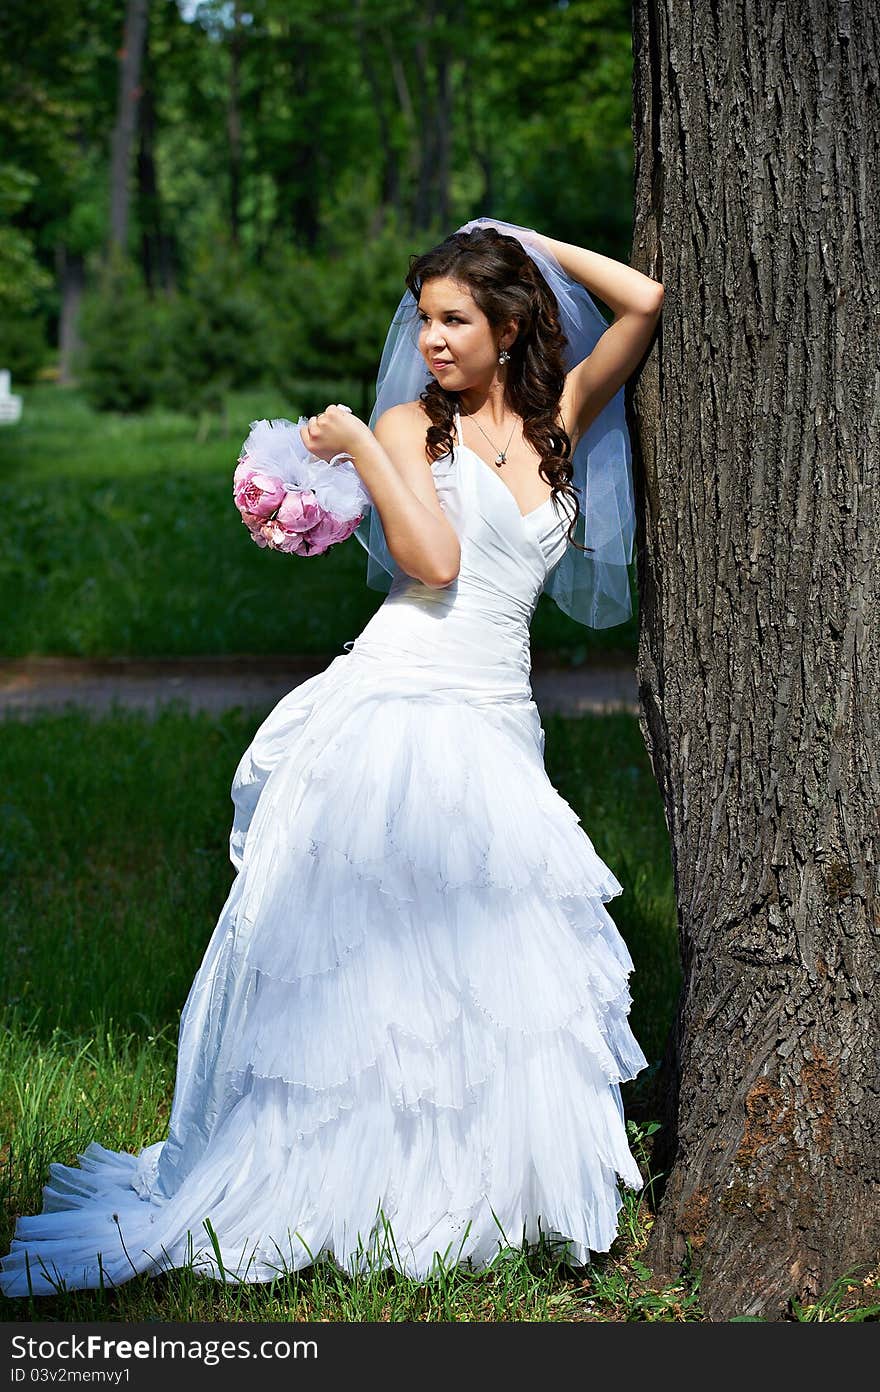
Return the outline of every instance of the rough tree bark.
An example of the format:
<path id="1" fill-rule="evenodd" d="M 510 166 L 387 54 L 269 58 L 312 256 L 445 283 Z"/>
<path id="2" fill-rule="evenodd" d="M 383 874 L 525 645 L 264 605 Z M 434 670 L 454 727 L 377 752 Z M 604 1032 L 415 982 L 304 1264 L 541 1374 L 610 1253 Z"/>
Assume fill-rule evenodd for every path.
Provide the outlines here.
<path id="1" fill-rule="evenodd" d="M 668 1175 L 647 1255 L 658 1274 L 676 1274 L 687 1255 L 701 1272 L 704 1308 L 713 1321 L 738 1313 L 785 1319 L 791 1299 L 812 1300 L 846 1270 L 875 1260 L 880 1244 L 880 1109 L 878 1069 L 880 946 L 877 867 L 880 838 L 880 548 L 878 320 L 878 11 L 867 2 L 765 5 L 743 0 L 693 7 L 639 0 L 634 4 L 635 264 L 664 281 L 665 299 L 659 339 L 636 388 L 634 446 L 639 454 L 640 722 L 664 802 L 675 874 L 684 985 L 664 1065 L 667 1114 L 655 1163 Z"/>
<path id="2" fill-rule="evenodd" d="M 119 52 L 119 70 L 117 112 L 112 141 L 110 183 L 110 244 L 126 251 L 126 246 L 130 197 L 130 177 L 132 162 L 132 149 L 135 135 L 141 66 L 147 26 L 149 0 L 127 0 L 123 44 Z"/>

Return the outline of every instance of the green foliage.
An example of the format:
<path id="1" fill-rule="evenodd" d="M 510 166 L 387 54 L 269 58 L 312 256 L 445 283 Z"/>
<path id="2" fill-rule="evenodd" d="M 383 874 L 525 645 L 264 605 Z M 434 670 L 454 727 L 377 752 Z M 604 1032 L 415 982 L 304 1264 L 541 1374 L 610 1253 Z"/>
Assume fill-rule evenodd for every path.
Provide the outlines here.
<path id="1" fill-rule="evenodd" d="M 404 290 L 403 275 L 406 269 L 408 244 L 397 227 L 390 223 L 370 241 L 360 235 L 339 240 L 325 255 L 311 255 L 298 249 L 279 249 L 271 258 L 266 271 L 266 283 L 274 288 L 270 348 L 274 382 L 284 393 L 291 394 L 293 384 L 305 378 L 332 379 L 344 375 L 361 383 L 360 400 L 347 403 L 366 419 L 373 405 L 372 390 L 388 324 Z"/>
<path id="2" fill-rule="evenodd" d="M 87 399 L 97 410 L 127 412 L 140 411 L 156 399 L 158 386 L 164 379 L 168 364 L 170 316 L 162 302 L 150 298 L 138 269 L 118 252 L 113 254 L 95 286 L 84 297 L 79 321 L 84 347 L 75 366 Z"/>
<path id="3" fill-rule="evenodd" d="M 189 8 L 169 1 L 151 7 L 130 176 L 132 194 L 127 251 L 181 297 L 148 303 L 139 285 L 124 285 L 117 307 L 110 292 L 94 312 L 89 390 L 96 405 L 133 412 L 154 401 L 199 415 L 218 413 L 229 390 L 266 379 L 289 394 L 293 381 L 352 380 L 359 395 L 351 404 L 367 415 L 384 328 L 401 295 L 408 256 L 477 212 L 499 215 L 626 257 L 629 241 L 631 185 L 631 15 L 623 0 L 569 0 L 563 7 L 509 0 L 428 11 L 411 0 L 366 0 L 357 6 L 258 0 L 244 14 L 214 0 Z M 108 235 L 110 137 L 116 117 L 121 12 L 113 0 L 7 0 L 0 58 L 0 140 L 11 164 L 0 177 L 0 315 L 46 311 L 54 334 L 60 307 L 55 282 L 59 248 L 95 264 Z M 240 118 L 240 140 L 230 141 L 232 107 Z M 450 143 L 440 159 L 438 118 Z"/>
<path id="4" fill-rule="evenodd" d="M 85 345 L 79 364 L 83 392 L 96 410 L 132 413 L 156 405 L 193 415 L 222 412 L 225 420 L 229 393 L 243 387 L 259 385 L 271 375 L 272 344 L 269 313 L 254 275 L 242 264 L 241 257 L 220 240 L 199 250 L 181 293 L 151 296 L 138 269 L 133 262 L 116 251 L 84 299 L 79 326 Z"/>
<path id="5" fill-rule="evenodd" d="M 39 298 L 52 284 L 51 276 L 38 264 L 32 237 L 23 230 L 11 225 L 0 225 L 0 319 L 21 317 L 33 309 Z M 13 215 L 26 207 L 31 200 L 38 182 L 34 174 L 10 164 L 1 164 L 0 169 L 0 222 L 7 224 Z"/>
<path id="6" fill-rule="evenodd" d="M 293 250 L 277 252 L 260 272 L 250 270 L 241 256 L 219 235 L 196 251 L 188 274 L 177 295 L 151 297 L 135 264 L 116 253 L 85 298 L 79 326 L 87 348 L 80 364 L 86 397 L 98 410 L 137 411 L 154 404 L 192 415 L 225 412 L 230 392 L 270 383 L 292 397 L 303 380 L 338 382 L 341 371 L 360 388 L 353 407 L 366 417 L 372 406 L 372 387 L 388 321 L 402 293 L 406 256 L 399 234 L 387 230 L 378 238 L 319 256 Z"/>
<path id="7" fill-rule="evenodd" d="M 0 367 L 8 368 L 12 375 L 12 390 L 19 384 L 33 382 L 48 358 L 48 347 L 45 315 L 35 311 L 29 316 L 0 313 Z M 0 233 L 0 257 L 2 257 L 2 233 Z"/>
<path id="8" fill-rule="evenodd" d="M 4 0 L 0 54 L 0 147 L 10 160 L 0 173 L 0 223 L 9 224 L 0 231 L 0 310 L 27 311 L 54 285 L 56 249 L 61 243 L 80 253 L 99 245 L 106 222 L 106 194 L 102 199 L 102 218 L 96 226 L 92 187 L 104 180 L 109 151 L 108 132 L 116 100 L 117 52 L 121 39 L 121 18 L 116 0 Z M 19 186 L 14 205 L 9 205 L 10 178 Z M 91 198 L 91 218 L 84 217 L 83 204 Z"/>
<path id="9" fill-rule="evenodd" d="M 877 1322 L 880 1318 L 880 1272 L 866 1263 L 840 1275 L 815 1302 L 801 1302 L 795 1299 L 790 1302 L 792 1319 L 799 1322 Z"/>
<path id="10" fill-rule="evenodd" d="M 463 174 L 478 160 L 481 170 L 491 169 L 493 196 L 488 201 L 479 181 L 471 194 L 472 214 L 484 211 L 626 259 L 631 237 L 632 139 L 632 19 L 630 6 L 620 0 L 569 0 L 564 4 L 525 3 L 521 0 L 496 0 L 491 7 L 472 0 L 459 42 L 465 65 L 459 105 L 468 115 L 464 130 L 457 132 L 455 167 Z"/>
<path id="11" fill-rule="evenodd" d="M 157 394 L 163 405 L 192 413 L 225 412 L 229 392 L 261 384 L 270 374 L 272 351 L 269 313 L 256 277 L 226 239 L 219 236 L 213 241 L 206 241 L 194 253 L 191 269 L 180 294 L 175 298 L 171 312 L 171 370 L 162 378 Z"/>

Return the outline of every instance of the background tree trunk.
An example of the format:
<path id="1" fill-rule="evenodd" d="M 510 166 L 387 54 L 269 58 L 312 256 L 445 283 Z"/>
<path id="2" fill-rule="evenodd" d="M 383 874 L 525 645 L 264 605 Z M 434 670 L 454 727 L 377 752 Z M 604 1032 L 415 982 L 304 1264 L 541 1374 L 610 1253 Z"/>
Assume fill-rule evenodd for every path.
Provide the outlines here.
<path id="1" fill-rule="evenodd" d="M 79 252 L 73 251 L 64 243 L 56 245 L 56 259 L 57 279 L 60 293 L 59 326 L 59 383 L 63 386 L 76 385 L 75 357 L 82 345 L 78 324 L 80 307 L 85 285 L 85 269 L 84 258 Z"/>
<path id="2" fill-rule="evenodd" d="M 297 128 L 291 135 L 288 162 L 290 177 L 280 191 L 277 224 L 279 229 L 310 251 L 317 246 L 320 231 L 321 179 L 319 143 L 312 128 L 303 115 L 313 96 L 313 65 L 316 55 L 313 45 L 299 34 L 291 22 L 288 26 L 288 55 L 293 78 L 293 89 L 297 97 Z"/>
<path id="3" fill-rule="evenodd" d="M 232 25 L 228 40 L 229 56 L 229 68 L 227 106 L 227 130 L 229 154 L 229 215 L 231 242 L 237 249 L 240 245 L 241 237 L 242 136 L 241 103 L 241 74 L 245 35 L 239 0 L 234 0 L 232 12 Z"/>
<path id="4" fill-rule="evenodd" d="M 110 243 L 125 251 L 126 247 L 130 193 L 131 156 L 136 127 L 141 67 L 147 24 L 149 0 L 127 0 L 123 45 L 119 53 L 119 74 L 117 112 L 112 141 L 110 180 L 111 213 L 110 222 Z"/>
<path id="5" fill-rule="evenodd" d="M 173 248 L 171 238 L 166 230 L 167 221 L 164 213 L 156 166 L 156 150 L 158 130 L 156 95 L 158 88 L 158 75 L 151 55 L 148 36 L 144 47 L 142 93 L 138 108 L 138 125 L 139 139 L 136 163 L 138 198 L 138 217 L 141 245 L 141 263 L 146 285 L 153 294 L 159 290 L 172 291 L 175 287 Z"/>
<path id="6" fill-rule="evenodd" d="M 641 725 L 667 812 L 678 904 L 684 986 L 661 1082 L 668 1108 L 654 1164 L 669 1174 L 646 1258 L 659 1274 L 677 1273 L 686 1256 L 701 1273 L 703 1304 L 711 1320 L 742 1313 L 784 1318 L 790 1299 L 811 1300 L 847 1269 L 875 1260 L 880 1244 L 880 1097 L 878 1091 L 880 740 L 878 291 L 878 106 L 878 17 L 863 0 L 794 10 L 737 0 L 696 10 L 651 0 L 634 4 L 635 264 L 662 279 L 666 292 L 659 342 L 637 387 L 638 449 L 642 457 L 639 553 Z"/>
<path id="7" fill-rule="evenodd" d="M 450 61 L 444 44 L 443 15 L 433 0 L 426 0 L 423 29 L 413 45 L 413 54 L 417 77 L 416 86 L 418 109 L 418 175 L 413 206 L 412 227 L 415 232 L 448 222 L 449 192 L 449 154 L 454 115 L 454 107 Z"/>
<path id="8" fill-rule="evenodd" d="M 491 140 L 486 138 L 481 130 L 475 117 L 474 104 L 474 90 L 479 78 L 476 68 L 467 62 L 464 66 L 462 87 L 463 97 L 463 105 L 468 142 L 472 155 L 479 167 L 483 178 L 483 188 L 479 197 L 474 200 L 474 205 L 489 208 L 495 207 L 496 201 L 494 167 Z"/>
<path id="9" fill-rule="evenodd" d="M 401 204 L 400 173 L 398 152 L 394 140 L 386 89 L 388 84 L 383 78 L 364 19 L 365 11 L 364 0 L 357 0 L 354 9 L 354 26 L 363 74 L 371 95 L 377 123 L 382 162 L 379 195 L 379 205 L 372 220 L 371 233 L 376 233 L 383 224 L 386 210 L 399 211 Z M 385 43 L 390 49 L 393 43 L 389 34 L 382 34 Z"/>

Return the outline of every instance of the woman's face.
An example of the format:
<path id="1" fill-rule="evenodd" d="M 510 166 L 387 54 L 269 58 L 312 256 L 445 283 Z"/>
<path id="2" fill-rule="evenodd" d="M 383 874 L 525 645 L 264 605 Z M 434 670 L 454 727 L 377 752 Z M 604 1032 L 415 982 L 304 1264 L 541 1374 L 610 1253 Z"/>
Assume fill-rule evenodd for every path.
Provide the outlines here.
<path id="1" fill-rule="evenodd" d="M 437 277 L 423 282 L 418 302 L 419 326 L 418 346 L 432 374 L 446 390 L 457 391 L 491 383 L 498 367 L 498 350 L 490 323 L 465 286 L 453 279 Z"/>

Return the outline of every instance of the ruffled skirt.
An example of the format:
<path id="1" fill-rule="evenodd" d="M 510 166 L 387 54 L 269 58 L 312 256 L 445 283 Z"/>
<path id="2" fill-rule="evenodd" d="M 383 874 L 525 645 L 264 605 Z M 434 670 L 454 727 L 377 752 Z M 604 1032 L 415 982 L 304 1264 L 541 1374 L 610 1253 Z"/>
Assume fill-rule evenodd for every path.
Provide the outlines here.
<path id="1" fill-rule="evenodd" d="M 503 1249 L 548 1238 L 578 1265 L 612 1245 L 622 1200 L 617 1178 L 638 1189 L 643 1180 L 627 1142 L 619 1085 L 647 1065 L 628 1024 L 630 955 L 604 904 L 623 889 L 545 773 L 540 719 L 532 700 L 423 687 L 403 670 L 397 675 L 348 653 L 286 695 L 264 721 L 234 774 L 230 855 L 237 872 L 181 1017 L 176 1082 L 168 1137 L 133 1155 L 90 1143 L 75 1166 L 52 1164 L 41 1215 L 18 1218 L 10 1253 L 0 1263 L 0 1287 L 9 1296 L 33 1293 L 108 1285 L 190 1264 L 210 1277 L 261 1283 L 330 1253 L 348 1271 L 391 1266 L 420 1281 L 459 1261 L 481 1270 Z"/>

